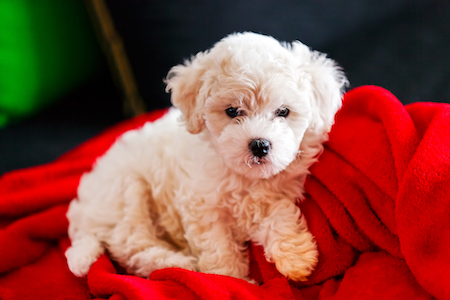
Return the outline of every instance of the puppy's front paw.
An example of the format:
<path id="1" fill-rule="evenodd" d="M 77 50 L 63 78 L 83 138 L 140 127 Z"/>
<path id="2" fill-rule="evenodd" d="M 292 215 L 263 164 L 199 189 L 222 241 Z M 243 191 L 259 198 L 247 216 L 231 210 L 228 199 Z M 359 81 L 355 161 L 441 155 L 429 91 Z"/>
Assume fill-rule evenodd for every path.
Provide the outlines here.
<path id="1" fill-rule="evenodd" d="M 295 281 L 306 281 L 308 276 L 311 274 L 317 264 L 319 254 L 316 245 L 313 240 L 304 241 L 299 239 L 295 240 L 291 239 L 278 243 L 277 250 L 272 252 L 272 256 L 267 260 L 274 262 L 278 271 L 286 277 Z"/>

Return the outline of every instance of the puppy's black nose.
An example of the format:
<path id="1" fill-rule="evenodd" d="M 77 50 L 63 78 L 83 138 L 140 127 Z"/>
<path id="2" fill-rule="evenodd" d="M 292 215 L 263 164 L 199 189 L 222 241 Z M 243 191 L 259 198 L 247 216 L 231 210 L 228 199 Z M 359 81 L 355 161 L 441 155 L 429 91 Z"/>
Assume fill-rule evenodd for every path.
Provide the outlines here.
<path id="1" fill-rule="evenodd" d="M 249 148 L 253 155 L 258 157 L 261 158 L 265 156 L 269 153 L 271 146 L 270 142 L 264 139 L 253 139 L 249 144 Z"/>

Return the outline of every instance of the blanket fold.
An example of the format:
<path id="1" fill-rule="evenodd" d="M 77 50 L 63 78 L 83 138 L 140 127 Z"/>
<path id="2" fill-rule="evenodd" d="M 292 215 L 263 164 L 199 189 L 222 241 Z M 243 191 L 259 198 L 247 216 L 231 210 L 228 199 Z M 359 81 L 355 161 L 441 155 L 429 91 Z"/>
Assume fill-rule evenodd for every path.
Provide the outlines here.
<path id="1" fill-rule="evenodd" d="M 307 282 L 290 282 L 278 273 L 274 265 L 266 262 L 261 246 L 250 245 L 250 275 L 259 285 L 230 277 L 194 272 L 176 268 L 154 271 L 148 280 L 125 274 L 104 254 L 92 267 L 86 278 L 75 278 L 68 269 L 63 253 L 70 244 L 66 233 L 68 224 L 65 215 L 69 201 L 74 197 L 81 175 L 92 168 L 96 158 L 104 153 L 121 133 L 161 117 L 166 111 L 156 111 L 124 122 L 112 127 L 49 164 L 8 173 L 0 177 L 0 299 L 21 299 L 25 298 L 46 299 L 191 299 L 333 299 L 450 299 L 450 183 L 450 104 L 416 103 L 404 107 L 388 90 L 373 86 L 364 86 L 349 91 L 344 97 L 344 105 L 336 117 L 336 121 L 319 162 L 313 165 L 305 186 L 307 194 L 300 206 L 319 247 L 319 264 Z"/>

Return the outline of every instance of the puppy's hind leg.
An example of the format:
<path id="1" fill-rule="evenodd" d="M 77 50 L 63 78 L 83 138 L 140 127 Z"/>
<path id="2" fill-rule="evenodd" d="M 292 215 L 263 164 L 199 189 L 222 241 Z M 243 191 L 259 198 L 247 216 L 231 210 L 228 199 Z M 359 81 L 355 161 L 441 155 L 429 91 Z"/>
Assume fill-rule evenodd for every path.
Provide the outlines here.
<path id="1" fill-rule="evenodd" d="M 154 270 L 172 267 L 178 267 L 192 270 L 196 270 L 196 259 L 192 256 L 184 254 L 181 249 L 162 239 L 161 228 L 157 228 L 153 214 L 157 214 L 158 209 L 155 206 L 149 188 L 143 180 L 130 180 L 127 184 L 127 189 L 124 196 L 123 218 L 114 228 L 108 243 L 108 249 L 113 258 L 119 262 L 128 272 L 144 278 L 148 277 Z"/>
<path id="2" fill-rule="evenodd" d="M 196 270 L 197 259 L 189 255 L 185 255 L 182 251 L 177 249 L 169 243 L 159 238 L 150 220 L 142 220 L 142 222 L 133 224 L 129 222 L 125 224 L 121 224 L 121 230 L 126 229 L 130 234 L 122 237 L 121 241 L 117 240 L 108 247 L 113 258 L 119 262 L 122 266 L 126 268 L 127 272 L 141 277 L 146 278 L 155 270 L 172 267 L 178 267 L 190 270 Z"/>

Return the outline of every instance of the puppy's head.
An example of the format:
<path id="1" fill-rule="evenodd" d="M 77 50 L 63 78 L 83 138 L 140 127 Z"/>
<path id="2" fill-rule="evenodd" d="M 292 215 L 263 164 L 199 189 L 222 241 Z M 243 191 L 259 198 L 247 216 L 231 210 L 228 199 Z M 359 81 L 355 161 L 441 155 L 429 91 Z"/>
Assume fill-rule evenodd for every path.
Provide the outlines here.
<path id="1" fill-rule="evenodd" d="M 207 130 L 210 138 L 222 160 L 233 170 L 250 178 L 268 178 L 282 171 L 298 156 L 301 142 L 306 134 L 323 135 L 330 131 L 334 121 L 334 116 L 341 105 L 342 92 L 347 80 L 335 63 L 323 54 L 313 51 L 300 42 L 280 43 L 272 37 L 247 32 L 238 34 L 232 34 L 218 42 L 211 50 L 199 53 L 183 64 L 171 68 L 166 80 L 167 90 L 171 92 L 172 103 L 182 111 L 187 129 L 194 134 Z"/>

